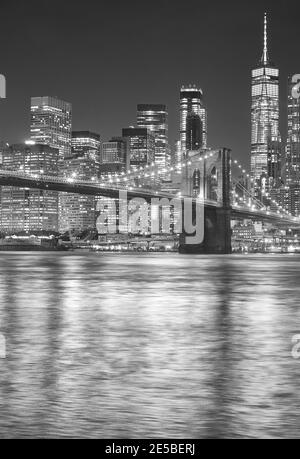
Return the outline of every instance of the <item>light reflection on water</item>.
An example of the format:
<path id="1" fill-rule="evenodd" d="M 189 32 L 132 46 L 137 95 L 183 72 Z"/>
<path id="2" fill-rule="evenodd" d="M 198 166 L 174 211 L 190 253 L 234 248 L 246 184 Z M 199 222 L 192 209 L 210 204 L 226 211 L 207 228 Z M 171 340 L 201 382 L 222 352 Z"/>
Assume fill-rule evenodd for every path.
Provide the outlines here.
<path id="1" fill-rule="evenodd" d="M 300 361 L 291 359 L 292 336 L 300 333 L 300 312 L 299 301 L 300 281 L 298 256 L 196 257 L 174 255 L 18 254 L 2 254 L 0 258 L 0 331 L 7 339 L 7 360 L 0 360 L 0 437 L 31 437 L 148 438 L 163 437 L 178 438 L 235 437 L 300 437 Z"/>

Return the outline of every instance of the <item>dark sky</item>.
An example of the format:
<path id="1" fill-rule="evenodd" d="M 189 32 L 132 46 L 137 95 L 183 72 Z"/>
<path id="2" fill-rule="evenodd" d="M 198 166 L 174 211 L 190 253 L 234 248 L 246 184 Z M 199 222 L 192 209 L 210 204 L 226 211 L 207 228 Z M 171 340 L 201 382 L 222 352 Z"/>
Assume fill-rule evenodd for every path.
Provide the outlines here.
<path id="1" fill-rule="evenodd" d="M 66 0 L 32 0 L 22 1 L 11 0 L 0 3 L 0 73 L 7 77 L 7 100 L 0 100 L 0 139 L 12 142 L 22 141 L 28 138 L 29 124 L 30 96 L 55 95 L 73 103 L 73 128 L 78 130 L 89 129 L 100 132 L 104 140 L 121 133 L 122 128 L 135 123 L 137 103 L 167 103 L 169 110 L 170 139 L 172 144 L 178 138 L 179 124 L 179 91 L 181 84 L 195 83 L 203 88 L 208 110 L 209 145 L 213 147 L 226 146 L 232 148 L 237 156 L 249 162 L 250 112 L 250 69 L 261 58 L 263 14 L 266 9 L 270 16 L 270 50 L 272 58 L 281 70 L 282 133 L 285 134 L 285 121 L 286 79 L 289 74 L 300 73 L 300 27 L 300 2 L 295 0 L 210 1 L 196 0 L 86 0 L 81 2 Z"/>

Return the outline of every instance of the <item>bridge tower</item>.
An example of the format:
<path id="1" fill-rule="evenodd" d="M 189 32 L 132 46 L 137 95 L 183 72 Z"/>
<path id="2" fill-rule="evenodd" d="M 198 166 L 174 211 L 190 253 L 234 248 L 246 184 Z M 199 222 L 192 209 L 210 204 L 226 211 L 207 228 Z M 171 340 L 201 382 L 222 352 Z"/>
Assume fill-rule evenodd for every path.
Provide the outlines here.
<path id="1" fill-rule="evenodd" d="M 183 177 L 181 191 L 183 196 L 190 196 L 203 202 L 204 208 L 204 239 L 202 243 L 197 245 L 191 245 L 186 243 L 186 234 L 182 234 L 180 241 L 180 253 L 225 254 L 231 254 L 231 204 L 230 200 L 231 190 L 231 150 L 224 148 L 222 150 L 203 152 L 191 153 L 189 160 L 189 164 Z M 195 215 L 196 209 L 196 204 L 195 202 L 193 212 Z"/>

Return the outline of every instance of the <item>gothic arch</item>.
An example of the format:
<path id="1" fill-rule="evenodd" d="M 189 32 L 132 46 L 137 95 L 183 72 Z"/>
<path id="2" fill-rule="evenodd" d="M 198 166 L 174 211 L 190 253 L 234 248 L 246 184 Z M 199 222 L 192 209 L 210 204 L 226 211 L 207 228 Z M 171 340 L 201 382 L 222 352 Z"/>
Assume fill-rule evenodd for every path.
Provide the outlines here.
<path id="1" fill-rule="evenodd" d="M 218 201 L 218 197 L 219 179 L 219 173 L 216 167 L 217 166 L 213 166 L 207 176 L 207 199 L 215 201 Z"/>

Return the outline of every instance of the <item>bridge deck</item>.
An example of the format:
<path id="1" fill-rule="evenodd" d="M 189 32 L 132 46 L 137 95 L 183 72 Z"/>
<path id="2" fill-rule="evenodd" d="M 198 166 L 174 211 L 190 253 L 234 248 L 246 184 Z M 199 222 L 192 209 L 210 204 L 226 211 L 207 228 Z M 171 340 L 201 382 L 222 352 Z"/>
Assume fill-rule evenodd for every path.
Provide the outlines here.
<path id="1" fill-rule="evenodd" d="M 141 188 L 119 188 L 113 187 L 106 183 L 86 181 L 76 181 L 72 179 L 65 179 L 60 177 L 41 175 L 31 175 L 13 171 L 0 170 L 0 186 L 9 186 L 21 188 L 38 189 L 76 194 L 106 197 L 116 199 L 120 199 L 120 192 L 126 192 L 129 199 L 142 198 L 149 202 L 154 198 L 166 198 L 170 200 L 175 199 L 183 201 L 184 197 L 165 192 L 149 190 Z M 279 224 L 286 225 L 300 226 L 300 221 L 294 218 L 286 217 L 270 212 L 255 210 L 233 206 L 230 210 L 232 218 L 243 219 L 252 219 L 263 220 Z M 223 207 L 220 203 L 208 200 L 204 200 L 205 207 Z"/>

